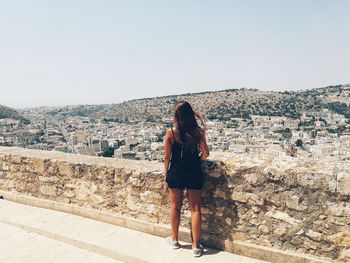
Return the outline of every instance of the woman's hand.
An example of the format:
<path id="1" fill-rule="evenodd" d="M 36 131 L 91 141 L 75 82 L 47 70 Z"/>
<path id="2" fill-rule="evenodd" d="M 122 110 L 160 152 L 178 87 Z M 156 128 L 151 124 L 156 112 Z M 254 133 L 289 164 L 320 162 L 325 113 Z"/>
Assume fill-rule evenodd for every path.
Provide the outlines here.
<path id="1" fill-rule="evenodd" d="M 201 153 L 200 158 L 201 160 L 205 160 L 209 155 L 209 151 L 208 146 L 206 140 L 205 134 L 203 134 L 203 136 L 201 138 L 200 143 L 200 147 Z"/>
<path id="2" fill-rule="evenodd" d="M 164 180 L 166 183 L 167 181 L 167 177 L 168 177 L 167 173 L 165 173 Z"/>

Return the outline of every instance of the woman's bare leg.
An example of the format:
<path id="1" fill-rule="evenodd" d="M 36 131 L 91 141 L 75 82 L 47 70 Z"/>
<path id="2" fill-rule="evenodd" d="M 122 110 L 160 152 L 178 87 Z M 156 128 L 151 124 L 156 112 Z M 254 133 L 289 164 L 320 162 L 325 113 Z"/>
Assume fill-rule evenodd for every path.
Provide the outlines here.
<path id="1" fill-rule="evenodd" d="M 178 242 L 178 233 L 180 221 L 180 216 L 182 204 L 183 196 L 183 190 L 174 188 L 169 188 L 170 204 L 170 225 L 171 223 L 172 236 L 173 240 L 177 240 Z"/>
<path id="2" fill-rule="evenodd" d="M 201 211 L 200 207 L 201 197 L 201 190 L 194 190 L 188 189 L 187 191 L 187 195 L 189 206 L 189 210 L 191 211 L 192 225 L 192 230 L 193 242 L 192 247 L 195 248 L 199 248 L 199 241 L 201 230 Z"/>

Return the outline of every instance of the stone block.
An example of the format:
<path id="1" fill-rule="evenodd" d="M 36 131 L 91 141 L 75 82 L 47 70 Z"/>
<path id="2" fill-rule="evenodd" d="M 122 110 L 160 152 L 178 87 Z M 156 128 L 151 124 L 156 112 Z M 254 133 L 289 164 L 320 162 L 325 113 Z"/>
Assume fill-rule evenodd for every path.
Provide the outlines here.
<path id="1" fill-rule="evenodd" d="M 72 164 L 65 162 L 60 162 L 62 163 L 58 163 L 58 171 L 60 175 L 66 176 L 68 177 L 72 177 L 73 173 Z"/>
<path id="2" fill-rule="evenodd" d="M 308 237 L 314 241 L 316 241 L 320 242 L 322 238 L 322 234 L 318 232 L 316 232 L 312 230 L 309 230 L 304 234 Z"/>
<path id="3" fill-rule="evenodd" d="M 260 225 L 258 228 L 259 232 L 265 234 L 266 234 L 270 233 L 270 229 L 266 226 L 264 225 Z"/>
<path id="4" fill-rule="evenodd" d="M 307 207 L 301 204 L 299 204 L 299 200 L 300 198 L 298 196 L 294 195 L 290 197 L 287 197 L 286 200 L 286 206 L 291 209 L 293 210 L 300 211 L 304 211 L 308 208 Z"/>
<path id="5" fill-rule="evenodd" d="M 249 204 L 250 205 L 263 205 L 264 203 L 264 199 L 258 195 L 253 193 L 243 192 L 233 192 L 233 194 L 231 196 L 232 200 L 240 202 Z"/>
<path id="6" fill-rule="evenodd" d="M 57 196 L 57 187 L 53 185 L 43 185 L 39 187 L 39 193 L 45 196 L 53 197 Z"/>
<path id="7" fill-rule="evenodd" d="M 287 231 L 286 227 L 280 227 L 276 228 L 273 232 L 275 234 L 279 236 L 284 236 L 287 232 Z"/>
<path id="8" fill-rule="evenodd" d="M 340 194 L 346 195 L 350 195 L 350 173 L 348 170 L 347 172 L 339 173 L 337 179 L 337 189 Z"/>
<path id="9" fill-rule="evenodd" d="M 350 248 L 350 230 L 346 230 L 341 232 L 340 232 L 336 234 L 332 235 L 327 238 L 327 240 L 338 246 L 340 246 L 346 248 Z"/>
<path id="10" fill-rule="evenodd" d="M 327 208 L 326 212 L 327 212 L 328 215 L 339 217 L 349 217 L 350 219 L 350 203 L 346 202 L 326 202 Z"/>
<path id="11" fill-rule="evenodd" d="M 268 211 L 265 215 L 265 216 L 274 218 L 285 222 L 293 226 L 297 226 L 301 221 L 292 217 L 288 214 L 287 213 L 275 210 L 276 211 Z"/>
<path id="12" fill-rule="evenodd" d="M 338 259 L 341 262 L 350 262 L 350 249 L 342 249 L 340 253 Z"/>
<path id="13" fill-rule="evenodd" d="M 38 159 L 36 158 L 32 160 L 33 169 L 36 173 L 40 174 L 44 174 L 46 170 L 45 167 L 45 160 L 41 159 Z"/>

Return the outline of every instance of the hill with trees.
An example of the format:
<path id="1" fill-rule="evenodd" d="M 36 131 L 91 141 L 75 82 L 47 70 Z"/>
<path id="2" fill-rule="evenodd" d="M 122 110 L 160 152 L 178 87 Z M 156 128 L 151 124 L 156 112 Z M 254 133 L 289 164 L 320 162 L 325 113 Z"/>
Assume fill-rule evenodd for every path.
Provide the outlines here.
<path id="1" fill-rule="evenodd" d="M 10 118 L 11 119 L 19 120 L 24 123 L 29 123 L 29 120 L 27 119 L 20 113 L 16 110 L 12 108 L 2 105 L 0 105 L 0 119 Z"/>

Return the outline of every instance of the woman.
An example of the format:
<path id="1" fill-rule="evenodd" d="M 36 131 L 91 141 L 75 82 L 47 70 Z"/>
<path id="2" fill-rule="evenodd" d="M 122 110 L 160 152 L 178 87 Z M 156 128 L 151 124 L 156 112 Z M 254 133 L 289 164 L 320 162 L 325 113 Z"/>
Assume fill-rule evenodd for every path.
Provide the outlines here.
<path id="1" fill-rule="evenodd" d="M 165 137 L 165 154 L 164 159 L 165 175 L 165 179 L 168 185 L 170 200 L 170 220 L 172 235 L 167 238 L 167 242 L 175 249 L 180 248 L 178 240 L 178 232 L 180 221 L 180 217 L 183 195 L 183 190 L 187 188 L 187 197 L 192 220 L 192 245 L 193 253 L 195 257 L 201 256 L 203 250 L 199 242 L 201 227 L 201 212 L 200 208 L 201 190 L 203 186 L 203 173 L 201 169 L 201 160 L 205 160 L 209 156 L 209 152 L 205 136 L 205 125 L 204 118 L 199 114 L 194 112 L 190 104 L 185 101 L 180 101 L 175 104 L 174 111 L 174 127 L 167 130 Z M 202 127 L 198 125 L 196 118 L 200 120 Z M 201 155 L 199 157 L 199 147 L 201 151 Z"/>

